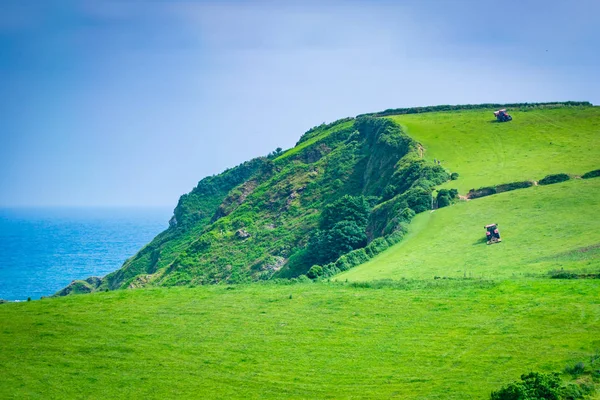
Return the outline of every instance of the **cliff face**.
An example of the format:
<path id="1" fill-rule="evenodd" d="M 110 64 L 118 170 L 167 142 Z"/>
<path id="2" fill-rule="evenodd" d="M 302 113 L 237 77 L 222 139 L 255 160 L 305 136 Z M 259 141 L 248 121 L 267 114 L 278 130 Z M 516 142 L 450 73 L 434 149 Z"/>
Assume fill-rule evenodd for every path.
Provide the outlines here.
<path id="1" fill-rule="evenodd" d="M 417 144 L 390 120 L 370 117 L 356 119 L 350 118 L 314 128 L 304 134 L 296 146 L 288 151 L 254 159 L 215 176 L 205 178 L 189 193 L 180 198 L 169 227 L 124 264 L 121 269 L 104 277 L 99 285 L 90 285 L 91 290 L 127 288 L 155 285 L 163 286 L 263 280 L 275 277 L 293 277 L 306 273 L 313 262 L 302 253 L 319 226 L 319 216 L 326 206 L 347 195 L 365 199 L 371 211 L 366 231 L 369 241 L 400 229 L 424 204 L 430 204 L 430 187 L 446 180 L 448 176 L 441 167 L 428 164 L 420 158 Z"/>

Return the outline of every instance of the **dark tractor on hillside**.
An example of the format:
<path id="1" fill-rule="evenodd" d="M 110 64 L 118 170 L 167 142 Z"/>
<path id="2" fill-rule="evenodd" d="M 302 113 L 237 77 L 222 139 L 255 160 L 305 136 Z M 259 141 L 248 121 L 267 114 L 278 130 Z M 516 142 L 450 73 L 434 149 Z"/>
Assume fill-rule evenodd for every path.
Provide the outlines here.
<path id="1" fill-rule="evenodd" d="M 501 242 L 501 239 L 498 228 L 497 229 L 497 224 L 491 224 L 485 226 L 486 232 L 487 242 L 488 246 L 490 244 Z"/>
<path id="2" fill-rule="evenodd" d="M 494 112 L 494 116 L 496 117 L 498 122 L 507 122 L 512 120 L 512 116 L 511 116 L 507 113 L 506 109 L 502 109 Z"/>

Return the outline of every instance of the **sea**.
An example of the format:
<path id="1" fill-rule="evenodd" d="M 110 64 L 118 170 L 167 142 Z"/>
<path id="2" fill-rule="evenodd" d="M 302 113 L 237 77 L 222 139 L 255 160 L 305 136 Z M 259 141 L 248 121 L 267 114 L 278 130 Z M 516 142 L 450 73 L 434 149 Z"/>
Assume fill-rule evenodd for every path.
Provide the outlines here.
<path id="1" fill-rule="evenodd" d="M 168 227 L 168 222 L 173 209 L 160 208 L 0 208 L 0 299 L 16 301 L 32 300 L 51 295 L 75 280 L 95 276 L 103 276 L 120 268 L 126 259 L 132 256 L 159 233 Z"/>

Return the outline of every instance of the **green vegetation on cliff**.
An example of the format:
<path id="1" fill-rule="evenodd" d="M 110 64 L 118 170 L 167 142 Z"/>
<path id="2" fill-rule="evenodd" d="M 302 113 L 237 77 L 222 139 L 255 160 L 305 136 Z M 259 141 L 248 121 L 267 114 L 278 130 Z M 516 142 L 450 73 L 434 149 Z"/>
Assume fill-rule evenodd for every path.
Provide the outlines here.
<path id="1" fill-rule="evenodd" d="M 99 281 L 79 281 L 59 293 L 64 294 L 133 287 L 236 283 L 301 276 L 317 263 L 310 276 L 329 276 L 362 263 L 403 238 L 414 215 L 435 207 L 447 206 L 457 201 L 457 191 L 464 195 L 471 189 L 479 190 L 468 194 L 473 197 L 529 186 L 549 174 L 593 175 L 600 155 L 596 142 L 600 109 L 583 102 L 537 104 L 515 104 L 511 112 L 515 118 L 511 123 L 496 123 L 489 105 L 445 106 L 390 110 L 316 126 L 305 133 L 294 148 L 251 160 L 217 175 L 205 178 L 189 193 L 180 198 L 169 227 L 124 264 L 122 268 Z M 330 226 L 324 226 L 322 213 L 340 206 L 343 198 L 361 203 L 366 217 L 357 222 L 339 218 Z M 352 272 L 363 279 L 371 273 Z M 472 271 L 473 267 L 463 266 L 462 271 Z"/>
<path id="2" fill-rule="evenodd" d="M 97 289 L 149 286 L 193 285 L 222 282 L 237 283 L 268 279 L 275 277 L 294 277 L 306 273 L 313 264 L 334 261 L 345 252 L 366 245 L 368 241 L 400 229 L 392 214 L 379 212 L 370 214 L 370 210 L 383 202 L 394 200 L 418 212 L 428 207 L 432 187 L 442 183 L 450 177 L 443 168 L 420 158 L 417 143 L 403 132 L 400 126 L 389 120 L 365 117 L 357 119 L 344 119 L 331 124 L 313 128 L 303 136 L 296 147 L 281 154 L 252 160 L 216 176 L 205 178 L 188 194 L 181 196 L 169 228 L 123 265 L 120 270 L 106 276 Z M 360 226 L 353 222 L 338 220 L 339 224 L 318 232 L 320 214 L 326 207 L 345 196 L 365 204 L 365 214 Z M 316 247 L 314 238 L 322 240 L 317 253 L 310 251 Z M 334 244 L 338 246 L 337 250 L 330 247 Z"/>

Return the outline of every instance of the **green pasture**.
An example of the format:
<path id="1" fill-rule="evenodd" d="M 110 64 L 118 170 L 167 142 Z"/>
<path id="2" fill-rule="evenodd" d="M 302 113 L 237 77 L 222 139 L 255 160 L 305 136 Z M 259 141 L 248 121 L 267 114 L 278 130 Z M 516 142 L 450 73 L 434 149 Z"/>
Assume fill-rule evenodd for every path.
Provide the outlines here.
<path id="1" fill-rule="evenodd" d="M 84 398 L 88 399 L 145 398 L 366 398 L 437 399 L 480 399 L 526 371 L 560 371 L 568 364 L 586 360 L 600 348 L 600 286 L 597 280 L 566 281 L 528 280 L 502 282 L 432 280 L 373 285 L 380 288 L 354 287 L 349 284 L 332 284 L 259 285 L 145 289 L 81 295 L 0 306 L 0 399 Z"/>
<path id="2" fill-rule="evenodd" d="M 457 204 L 431 212 L 422 213 L 415 217 L 409 228 L 409 233 L 405 239 L 368 262 L 335 277 L 341 280 L 399 279 L 406 278 L 432 279 L 436 277 L 483 277 L 489 279 L 521 278 L 535 274 L 545 274 L 550 270 L 563 268 L 580 272 L 600 272 L 600 178 L 584 180 L 574 180 L 547 186 L 540 186 L 512 191 Z M 503 242 L 489 246 L 485 242 L 485 224 L 498 223 Z"/>
<path id="3" fill-rule="evenodd" d="M 460 173 L 460 179 L 447 183 L 444 187 L 455 187 L 463 194 L 473 188 L 526 180 L 538 180 L 549 174 L 564 173 L 579 175 L 600 168 L 600 107 L 565 107 L 552 109 L 509 110 L 514 119 L 506 123 L 497 123 L 491 110 L 472 110 L 402 115 L 389 117 L 404 127 L 408 134 L 424 146 L 426 158 L 440 160 L 442 165 L 451 171 Z"/>

